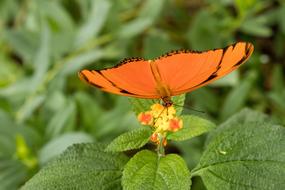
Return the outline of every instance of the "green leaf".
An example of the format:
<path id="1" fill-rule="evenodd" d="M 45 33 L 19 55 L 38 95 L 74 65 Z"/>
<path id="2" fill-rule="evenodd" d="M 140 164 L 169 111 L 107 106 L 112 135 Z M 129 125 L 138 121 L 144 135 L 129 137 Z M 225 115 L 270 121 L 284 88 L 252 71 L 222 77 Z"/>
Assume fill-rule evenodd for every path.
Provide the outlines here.
<path id="1" fill-rule="evenodd" d="M 65 149 L 73 144 L 79 143 L 83 143 L 92 142 L 93 140 L 93 138 L 89 135 L 85 133 L 81 132 L 75 132 L 71 133 L 67 133 L 62 135 L 58 137 L 53 139 L 43 146 L 39 152 L 39 160 L 41 164 L 45 164 L 46 163 L 53 158 L 58 155 L 62 153 Z"/>
<path id="2" fill-rule="evenodd" d="M 78 106 L 77 105 L 79 114 L 80 112 L 81 126 L 85 128 L 89 131 L 97 131 L 96 124 L 96 123 L 98 120 L 98 118 L 101 118 L 104 113 L 104 111 L 96 101 L 98 101 L 97 99 L 86 93 L 80 91 L 75 94 L 75 98 Z M 88 108 L 88 109 L 85 108 L 89 107 Z"/>
<path id="3" fill-rule="evenodd" d="M 273 106 L 277 107 L 274 109 L 279 110 L 285 111 L 285 104 L 284 99 L 285 95 L 285 91 L 284 89 L 282 93 L 272 92 L 272 90 L 269 94 L 268 92 L 268 96 L 273 105 Z"/>
<path id="4" fill-rule="evenodd" d="M 240 30 L 241 30 L 246 33 L 249 34 L 259 37 L 267 37 L 271 36 L 273 32 L 272 31 L 270 27 L 269 25 L 268 27 L 268 20 L 265 15 L 261 15 L 261 16 L 245 19 L 245 22 L 241 25 Z"/>
<path id="5" fill-rule="evenodd" d="M 19 8 L 21 5 L 16 2 L 12 1 L 0 1 L 0 17 L 2 21 L 2 22 L 5 26 L 9 21 L 11 19 L 12 15 L 14 15 L 18 12 Z"/>
<path id="6" fill-rule="evenodd" d="M 274 124 L 278 124 L 278 123 L 270 118 L 266 115 L 252 110 L 247 108 L 244 108 L 244 109 L 237 113 L 232 116 L 214 130 L 208 135 L 207 143 L 206 144 L 208 144 L 208 142 L 216 136 L 221 133 L 225 130 L 232 127 L 233 126 L 239 124 L 245 124 L 250 122 L 254 122 L 256 121 L 270 123 Z"/>
<path id="7" fill-rule="evenodd" d="M 202 134 L 208 132 L 216 127 L 216 125 L 208 120 L 196 116 L 190 115 L 184 115 L 182 116 L 183 124 L 183 128 L 180 130 L 176 132 L 172 133 L 167 136 L 167 139 L 179 141 L 186 140 Z"/>
<path id="8" fill-rule="evenodd" d="M 39 12 L 46 17 L 46 19 L 49 23 L 51 29 L 57 32 L 53 34 L 56 34 L 62 31 L 68 32 L 72 32 L 74 29 L 74 24 L 71 16 L 68 12 L 68 9 L 65 9 L 65 8 L 60 2 L 56 1 L 41 1 L 37 2 Z M 65 35 L 69 35 L 67 34 L 65 33 Z M 54 10 L 52 11 L 49 10 Z"/>
<path id="9" fill-rule="evenodd" d="M 187 33 L 187 37 L 188 43 L 193 49 L 198 50 L 204 50 L 212 48 L 221 47 L 223 44 L 224 38 L 223 40 L 223 35 L 227 35 L 227 31 L 222 35 L 215 35 L 220 32 L 221 32 L 221 26 L 219 26 L 221 23 L 220 19 L 209 11 L 205 10 L 202 10 L 196 14 L 192 24 Z M 207 20 L 207 24 L 204 24 L 205 20 Z"/>
<path id="10" fill-rule="evenodd" d="M 10 189 L 8 190 L 18 189 L 18 186 L 22 184 L 25 180 L 27 176 L 28 172 L 28 168 L 18 160 L 9 160 L 5 158 L 0 158 L 0 188 L 1 190 Z"/>
<path id="11" fill-rule="evenodd" d="M 0 94 L 1 96 L 9 98 L 14 101 L 15 99 L 19 101 L 19 100 L 22 101 L 30 94 L 30 92 L 34 90 L 34 86 L 31 86 L 31 78 L 21 78 L 23 79 L 19 79 L 14 83 L 10 85 L 0 89 Z M 21 94 L 21 96 L 18 95 Z"/>
<path id="12" fill-rule="evenodd" d="M 139 13 L 139 16 L 135 19 L 124 25 L 122 27 L 119 32 L 119 36 L 123 38 L 130 38 L 135 36 L 141 33 L 146 29 L 152 25 L 156 20 L 162 10 L 164 2 L 164 0 L 157 0 L 155 1 L 151 0 L 147 0 L 149 1 L 145 1 L 142 8 Z"/>
<path id="13" fill-rule="evenodd" d="M 193 102 L 193 108 L 196 108 L 200 110 L 207 110 L 214 113 L 218 112 L 219 108 L 219 103 L 220 105 L 219 99 L 220 101 L 219 96 L 216 95 L 210 88 L 206 87 L 202 88 L 200 88 L 186 95 L 186 99 L 185 104 L 187 105 Z M 191 111 L 190 109 L 189 111 Z M 205 101 L 206 100 L 208 101 Z"/>
<path id="14" fill-rule="evenodd" d="M 159 100 L 147 99 L 131 98 L 129 98 L 130 103 L 131 101 L 132 108 L 136 115 L 137 115 L 142 112 L 144 112 L 151 109 L 151 106 L 156 103 L 159 103 Z"/>
<path id="15" fill-rule="evenodd" d="M 0 53 L 1 70 L 0 71 L 0 89 L 4 87 L 9 85 L 19 78 L 21 78 L 22 72 L 23 74 L 23 69 L 16 66 L 14 61 L 9 58 L 9 56 L 3 53 Z"/>
<path id="16" fill-rule="evenodd" d="M 31 116 L 36 109 L 44 102 L 45 98 L 45 96 L 43 95 L 37 95 L 31 99 L 27 100 L 23 106 L 21 108 L 16 114 L 16 120 L 20 123 L 22 123 Z"/>
<path id="17" fill-rule="evenodd" d="M 11 117 L 5 112 L 0 109 L 0 119 L 1 123 L 0 128 L 0 157 L 6 157 L 4 158 L 12 157 L 15 155 L 16 149 L 16 141 L 15 139 L 16 135 L 20 135 L 24 137 L 29 147 L 36 147 L 40 144 L 42 143 L 41 138 L 37 132 L 32 128 L 31 127 L 18 124 L 16 124 L 12 117 Z"/>
<path id="18" fill-rule="evenodd" d="M 60 72 L 59 75 L 65 76 L 66 75 L 72 74 L 73 75 L 79 71 L 81 69 L 85 67 L 89 64 L 93 62 L 97 61 L 104 57 L 107 54 L 103 51 L 98 49 L 92 49 L 92 50 L 82 53 L 77 56 L 72 57 L 65 65 Z"/>
<path id="19" fill-rule="evenodd" d="M 248 9 L 252 8 L 256 3 L 256 0 L 250 0 L 246 1 L 240 0 L 236 0 L 234 1 L 237 8 L 239 12 L 239 14 L 243 14 L 248 11 Z"/>
<path id="20" fill-rule="evenodd" d="M 24 137 L 27 144 L 26 150 L 22 151 L 23 154 L 27 153 L 27 149 L 34 148 L 41 144 L 42 144 L 40 137 L 31 127 L 17 124 L 15 122 L 8 114 L 0 109 L 0 122 L 1 120 L 0 129 L 0 189 L 10 189 L 8 190 L 18 189 L 19 185 L 23 184 L 27 178 L 29 174 L 29 168 L 25 165 L 24 161 L 20 159 L 17 151 L 19 150 L 18 144 L 16 144 L 16 137 L 19 136 Z"/>
<path id="21" fill-rule="evenodd" d="M 16 96 L 24 99 L 28 95 L 38 89 L 37 88 L 42 82 L 49 67 L 50 62 L 49 58 L 49 46 L 50 32 L 47 26 L 43 23 L 39 47 L 38 49 L 34 51 L 32 59 L 34 70 L 34 74 L 30 77 L 26 77 L 20 80 L 17 80 L 13 85 L 7 86 L 7 88 L 0 90 L 0 94 L 2 94 L 10 98 Z M 17 119 L 22 122 L 38 107 L 43 100 L 43 96 L 40 95 L 35 98 L 35 100 L 31 99 L 26 99 L 25 103 L 20 109 L 20 113 L 16 113 L 19 115 Z M 20 94 L 24 97 L 18 95 Z"/>
<path id="22" fill-rule="evenodd" d="M 149 18 L 137 18 L 137 19 L 130 22 L 122 27 L 122 28 L 119 32 L 119 36 L 123 37 L 124 38 L 130 38 L 139 34 L 140 33 L 141 33 L 152 24 L 152 20 Z"/>
<path id="23" fill-rule="evenodd" d="M 123 151 L 140 148 L 146 144 L 149 140 L 150 137 L 152 133 L 152 131 L 149 127 L 145 126 L 143 126 L 141 127 L 136 129 L 129 132 L 125 133 L 121 135 L 115 139 L 107 146 L 106 151 L 118 152 Z"/>
<path id="24" fill-rule="evenodd" d="M 40 35 L 30 32 L 22 28 L 23 29 L 13 30 L 4 30 L 3 33 L 4 38 L 17 54 L 19 54 L 24 60 L 29 61 L 31 62 L 37 51 L 39 38 Z"/>
<path id="25" fill-rule="evenodd" d="M 251 90 L 257 77 L 257 73 L 253 72 L 251 72 L 243 81 L 232 90 L 226 98 L 223 105 L 221 109 L 221 119 L 224 120 L 228 117 L 235 113 L 241 109 L 250 93 Z"/>
<path id="26" fill-rule="evenodd" d="M 94 1 L 93 1 L 91 10 L 88 19 L 80 29 L 78 33 L 78 34 L 75 45 L 78 47 L 86 42 L 91 39 L 96 37 L 104 25 L 108 15 L 111 5 L 110 1 L 106 0 L 96 0 Z"/>
<path id="27" fill-rule="evenodd" d="M 131 107 L 127 98 L 123 97 L 116 97 L 116 102 L 113 109 L 112 109 L 107 112 L 105 112 L 99 117 L 94 125 L 95 128 L 96 126 L 96 131 L 94 130 L 96 138 L 100 140 L 100 139 L 108 141 L 109 140 L 110 141 L 124 132 L 133 129 L 138 128 L 141 126 L 138 121 L 134 114 L 131 110 Z"/>
<path id="28" fill-rule="evenodd" d="M 66 104 L 67 105 L 62 106 L 52 117 L 47 125 L 46 132 L 47 136 L 50 137 L 54 137 L 60 134 L 64 131 L 66 131 L 73 126 L 69 123 L 72 122 L 75 116 L 75 113 L 76 109 L 75 104 L 72 100 L 68 100 Z"/>
<path id="29" fill-rule="evenodd" d="M 237 124 L 243 124 L 251 122 L 259 121 L 260 122 L 265 122 L 274 124 L 278 124 L 277 123 L 266 115 L 258 112 L 256 112 L 248 108 L 244 108 L 239 112 L 235 114 L 228 119 L 209 134 L 207 140 L 206 144 L 208 144 L 208 142 L 220 133 L 221 133 L 228 128 L 232 128 L 230 127 L 233 126 Z"/>
<path id="30" fill-rule="evenodd" d="M 285 183 L 284 179 L 285 173 L 285 131 L 284 127 L 272 124 L 272 122 L 265 122 L 266 119 L 263 114 L 260 115 L 255 112 L 244 111 L 222 125 L 220 131 L 213 136 L 208 144 L 207 148 L 202 156 L 198 165 L 192 172 L 193 176 L 200 175 L 208 190 L 215 189 L 259 189 L 285 189 Z M 252 118 L 255 114 L 256 118 Z"/>
<path id="31" fill-rule="evenodd" d="M 282 71 L 282 65 L 280 65 L 276 64 L 278 65 L 274 65 L 274 67 L 272 71 L 272 90 L 273 92 L 282 93 L 282 89 L 283 91 L 285 88 L 285 78 Z"/>
<path id="32" fill-rule="evenodd" d="M 163 157 L 158 158 L 156 154 L 148 150 L 143 150 L 135 155 L 126 165 L 123 172 L 122 185 L 125 190 L 139 190 L 143 189 L 154 190 L 160 189 L 179 190 L 184 189 L 182 190 L 190 189 L 191 182 L 190 179 L 190 173 L 183 159 L 179 156 L 175 154 L 170 154 Z"/>
<path id="33" fill-rule="evenodd" d="M 218 87 L 233 86 L 238 85 L 239 79 L 239 75 L 238 71 L 234 71 L 230 73 L 220 79 L 213 82 L 214 83 L 208 84 L 212 87 Z"/>
<path id="34" fill-rule="evenodd" d="M 49 28 L 51 32 L 50 41 L 49 39 L 50 47 L 50 51 L 51 57 L 56 58 L 62 57 L 67 54 L 67 52 L 71 50 L 74 42 L 75 33 L 76 29 L 73 21 L 71 16 L 65 6 L 61 2 L 55 1 L 38 1 L 34 3 L 37 8 L 29 11 L 29 15 L 27 15 L 28 19 L 27 24 L 31 31 L 35 31 L 39 24 L 43 23 L 47 23 Z"/>
<path id="35" fill-rule="evenodd" d="M 176 110 L 176 114 L 179 115 L 181 115 L 184 107 L 182 106 L 184 106 L 185 98 L 185 94 L 181 94 L 183 95 L 173 96 L 172 99 L 173 103 Z"/>
<path id="36" fill-rule="evenodd" d="M 154 29 L 155 30 L 151 30 L 148 35 L 144 38 L 144 42 L 143 57 L 146 59 L 154 59 L 165 53 L 175 49 L 179 49 L 180 47 L 179 45 L 171 41 L 170 35 L 165 31 L 164 30 Z"/>
<path id="37" fill-rule="evenodd" d="M 146 99 L 133 98 L 129 98 L 130 101 L 132 105 L 133 109 L 133 110 L 136 114 L 137 115 L 142 112 L 144 112 L 150 110 L 152 105 L 158 103 L 160 103 L 160 100 Z M 185 94 L 183 94 L 181 95 L 172 97 L 172 99 L 174 106 L 176 110 L 177 115 L 179 115 L 182 113 L 185 99 Z"/>
<path id="38" fill-rule="evenodd" d="M 285 24 L 283 19 L 281 18 L 284 18 L 285 14 L 285 4 L 283 3 L 279 8 L 278 14 L 279 18 L 279 24 L 281 29 L 283 33 L 284 35 L 285 33 Z"/>
<path id="39" fill-rule="evenodd" d="M 77 144 L 69 148 L 60 156 L 54 160 L 45 167 L 24 185 L 22 189 L 24 190 L 27 189 L 31 190 L 36 189 L 92 189 L 102 189 L 106 190 L 121 189 L 121 179 L 123 167 L 127 161 L 127 157 L 121 154 L 109 153 L 104 152 L 104 146 L 101 144 Z"/>

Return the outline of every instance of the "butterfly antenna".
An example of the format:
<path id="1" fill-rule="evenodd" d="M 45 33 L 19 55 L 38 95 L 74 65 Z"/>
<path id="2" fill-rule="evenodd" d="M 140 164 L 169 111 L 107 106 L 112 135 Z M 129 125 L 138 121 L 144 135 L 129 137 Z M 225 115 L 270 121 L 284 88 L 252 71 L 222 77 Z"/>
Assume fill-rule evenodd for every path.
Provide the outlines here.
<path id="1" fill-rule="evenodd" d="M 188 106 L 185 106 L 184 104 L 184 106 L 176 104 L 173 104 L 174 106 L 181 107 L 194 111 L 205 114 L 207 113 L 204 111 L 199 110 L 192 108 Z"/>

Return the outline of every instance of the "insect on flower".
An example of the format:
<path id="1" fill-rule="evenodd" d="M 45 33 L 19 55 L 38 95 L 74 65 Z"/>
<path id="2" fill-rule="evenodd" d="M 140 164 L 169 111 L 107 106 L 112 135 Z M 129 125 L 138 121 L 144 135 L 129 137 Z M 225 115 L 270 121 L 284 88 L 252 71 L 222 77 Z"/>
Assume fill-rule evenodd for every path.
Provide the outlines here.
<path id="1" fill-rule="evenodd" d="M 170 107 L 172 104 L 171 97 L 195 90 L 196 89 L 206 85 L 226 75 L 236 69 L 245 62 L 249 58 L 253 51 L 253 46 L 251 43 L 243 42 L 238 42 L 222 49 L 218 49 L 199 52 L 197 51 L 184 50 L 172 51 L 153 60 L 146 60 L 142 58 L 131 58 L 122 60 L 117 66 L 101 70 L 83 70 L 79 72 L 79 77 L 93 86 L 107 92 L 130 97 L 154 99 L 162 99 L 164 107 Z"/>
<path id="2" fill-rule="evenodd" d="M 171 97 L 189 92 L 206 85 L 228 74 L 237 68 L 249 59 L 254 49 L 253 44 L 246 42 L 238 42 L 224 48 L 199 52 L 197 51 L 184 50 L 172 51 L 153 60 L 146 60 L 142 58 L 131 58 L 122 60 L 119 65 L 109 68 L 101 70 L 83 70 L 79 72 L 79 77 L 91 85 L 107 92 L 130 97 L 153 99 L 161 99 L 164 104 L 154 104 L 150 112 L 141 113 L 138 118 L 142 124 L 155 126 L 155 133 L 159 134 L 165 131 L 178 131 L 183 125 L 181 120 L 173 114 L 175 111 Z M 152 138 L 155 139 L 155 134 Z"/>

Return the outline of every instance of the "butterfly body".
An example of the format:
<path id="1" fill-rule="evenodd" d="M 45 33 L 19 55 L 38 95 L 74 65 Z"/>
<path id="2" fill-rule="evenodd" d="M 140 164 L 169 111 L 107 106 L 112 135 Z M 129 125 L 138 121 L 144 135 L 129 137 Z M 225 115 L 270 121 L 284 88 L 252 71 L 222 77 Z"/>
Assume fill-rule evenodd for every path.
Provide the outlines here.
<path id="1" fill-rule="evenodd" d="M 251 43 L 243 42 L 239 42 L 224 48 L 200 52 L 185 50 L 172 51 L 153 60 L 145 60 L 142 58 L 136 58 L 126 59 L 120 62 L 120 64 L 112 68 L 100 70 L 85 70 L 78 72 L 81 79 L 98 88 L 104 91 L 120 95 L 141 98 L 162 99 L 164 103 L 164 106 L 168 107 L 172 105 L 171 97 L 184 93 L 189 92 L 206 85 L 211 82 L 220 78 L 236 69 L 249 58 L 253 51 L 253 46 Z"/>
<path id="2" fill-rule="evenodd" d="M 156 86 L 155 88 L 158 95 L 159 93 L 159 95 L 161 99 L 165 99 L 165 102 L 170 96 L 171 98 L 171 90 L 167 84 L 162 80 L 158 67 L 156 62 L 152 60 L 149 60 L 151 71 L 155 80 L 156 84 Z"/>

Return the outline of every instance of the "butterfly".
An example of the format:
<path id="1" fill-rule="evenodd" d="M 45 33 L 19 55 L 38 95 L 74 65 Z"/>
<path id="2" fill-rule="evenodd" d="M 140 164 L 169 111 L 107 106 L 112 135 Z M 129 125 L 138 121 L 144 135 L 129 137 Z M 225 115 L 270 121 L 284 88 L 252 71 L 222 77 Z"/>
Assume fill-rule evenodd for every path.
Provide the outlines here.
<path id="1" fill-rule="evenodd" d="M 238 42 L 224 48 L 205 51 L 177 50 L 169 52 L 153 60 L 146 60 L 142 58 L 130 58 L 122 60 L 119 64 L 113 67 L 100 70 L 83 70 L 79 72 L 80 79 L 106 92 L 131 97 L 151 99 L 162 99 L 164 107 L 168 107 L 172 105 L 171 97 L 195 90 L 196 89 L 206 85 L 226 75 L 236 69 L 242 64 L 249 59 L 255 47 L 251 43 L 245 42 Z"/>

